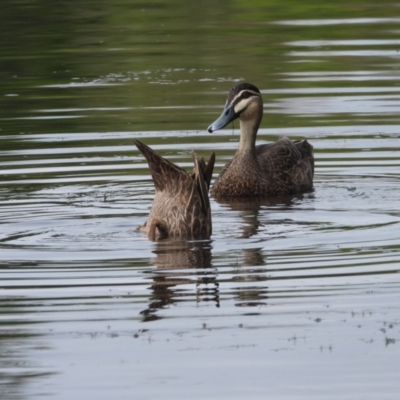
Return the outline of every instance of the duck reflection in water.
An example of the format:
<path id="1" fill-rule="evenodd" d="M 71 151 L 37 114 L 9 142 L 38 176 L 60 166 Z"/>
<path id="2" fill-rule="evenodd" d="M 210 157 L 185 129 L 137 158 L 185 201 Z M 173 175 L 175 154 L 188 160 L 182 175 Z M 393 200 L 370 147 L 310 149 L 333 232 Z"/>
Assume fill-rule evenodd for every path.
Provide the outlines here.
<path id="1" fill-rule="evenodd" d="M 219 285 L 217 281 L 217 269 L 212 266 L 211 241 L 178 241 L 164 240 L 156 243 L 155 256 L 152 260 L 157 269 L 150 272 L 152 283 L 151 287 L 152 293 L 151 301 L 147 309 L 143 310 L 141 313 L 145 322 L 156 320 L 161 318 L 157 312 L 181 301 L 191 301 L 195 299 L 196 303 L 207 302 L 214 302 L 216 307 L 219 307 Z"/>
<path id="2" fill-rule="evenodd" d="M 259 310 L 250 312 L 246 310 L 250 307 L 254 307 L 259 308 L 267 305 L 268 293 L 268 286 L 260 285 L 260 282 L 265 282 L 269 280 L 267 272 L 265 257 L 261 248 L 242 249 L 242 257 L 241 268 L 237 270 L 234 279 L 236 285 L 236 289 L 234 294 L 235 306 L 247 308 L 243 315 L 256 315 L 262 312 Z M 253 282 L 255 286 L 251 286 Z"/>
<path id="3" fill-rule="evenodd" d="M 264 197 L 242 198 L 234 198 L 221 200 L 219 203 L 232 210 L 238 212 L 243 222 L 243 224 L 240 229 L 241 233 L 238 237 L 242 238 L 249 238 L 257 234 L 263 225 L 260 221 L 259 217 L 260 215 L 260 210 L 266 209 L 267 210 L 287 210 L 293 207 L 297 200 L 302 199 L 302 195 L 296 196 L 287 196 L 263 198 Z M 269 220 L 269 223 L 277 224 L 282 223 L 282 221 Z M 287 219 L 283 222 L 287 223 Z"/>
<path id="4" fill-rule="evenodd" d="M 260 315 L 263 311 L 263 307 L 267 306 L 267 302 L 269 289 L 266 282 L 270 279 L 264 247 L 259 247 L 249 248 L 247 246 L 237 251 L 237 267 L 235 270 L 233 280 L 235 283 L 234 298 L 236 307 L 241 307 L 244 315 Z M 302 200 L 302 195 L 295 196 L 286 196 L 278 197 L 245 199 L 235 198 L 219 202 L 234 211 L 234 220 L 236 221 L 240 218 L 242 223 L 239 229 L 239 238 L 243 238 L 248 239 L 258 234 L 264 224 L 260 220 L 260 214 L 262 214 L 262 218 L 273 216 L 275 211 L 285 212 L 295 207 L 298 202 Z M 278 220 L 269 219 L 267 224 L 273 224 L 275 227 L 280 224 L 296 223 L 288 219 Z M 256 240 L 257 244 L 269 240 L 264 235 L 260 235 L 260 240 Z"/>
<path id="5" fill-rule="evenodd" d="M 208 239 L 212 232 L 211 210 L 208 192 L 212 176 L 216 154 L 212 153 L 207 165 L 202 157 L 199 161 L 193 153 L 194 165 L 193 173 L 189 174 L 181 168 L 165 159 L 139 140 L 134 140 L 136 145 L 148 162 L 156 191 L 151 211 L 146 223 L 139 229 L 147 233 L 150 240 L 167 239 Z"/>

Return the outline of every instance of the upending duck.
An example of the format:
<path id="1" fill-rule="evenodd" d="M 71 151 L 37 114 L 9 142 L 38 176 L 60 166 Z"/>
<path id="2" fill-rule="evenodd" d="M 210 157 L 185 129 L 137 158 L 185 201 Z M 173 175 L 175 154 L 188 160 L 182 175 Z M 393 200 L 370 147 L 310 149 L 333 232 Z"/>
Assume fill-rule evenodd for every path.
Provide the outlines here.
<path id="1" fill-rule="evenodd" d="M 208 129 L 210 133 L 223 128 L 230 122 L 238 118 L 240 122 L 240 138 L 239 147 L 234 157 L 223 169 L 213 185 L 211 193 L 217 200 L 226 198 L 237 197 L 266 196 L 280 196 L 309 191 L 313 188 L 314 162 L 313 147 L 307 140 L 294 142 L 286 137 L 282 137 L 274 143 L 255 146 L 257 132 L 263 116 L 263 103 L 260 91 L 256 86 L 248 83 L 241 83 L 229 91 L 225 107 L 221 115 Z"/>
<path id="2" fill-rule="evenodd" d="M 193 173 L 189 174 L 183 169 L 163 158 L 148 146 L 138 140 L 134 140 L 134 143 L 147 160 L 150 168 L 156 191 L 152 207 L 147 222 L 139 229 L 146 232 L 150 240 L 155 240 L 168 238 L 175 239 L 194 239 L 209 238 L 212 232 L 212 227 L 210 203 L 208 193 L 215 161 L 215 152 L 211 155 L 207 165 L 202 157 L 199 161 L 193 152 L 194 165 Z"/>

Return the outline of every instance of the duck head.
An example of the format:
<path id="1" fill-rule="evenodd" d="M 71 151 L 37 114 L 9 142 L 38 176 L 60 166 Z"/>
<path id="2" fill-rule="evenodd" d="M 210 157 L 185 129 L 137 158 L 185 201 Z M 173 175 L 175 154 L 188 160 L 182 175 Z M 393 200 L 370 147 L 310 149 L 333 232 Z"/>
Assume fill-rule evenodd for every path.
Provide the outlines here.
<path id="1" fill-rule="evenodd" d="M 208 132 L 212 133 L 217 130 L 224 128 L 227 124 L 240 117 L 241 124 L 250 124 L 250 129 L 256 132 L 261 122 L 263 111 L 263 104 L 260 91 L 256 86 L 248 83 L 242 83 L 232 88 L 229 92 L 225 106 L 221 116 L 208 127 Z"/>

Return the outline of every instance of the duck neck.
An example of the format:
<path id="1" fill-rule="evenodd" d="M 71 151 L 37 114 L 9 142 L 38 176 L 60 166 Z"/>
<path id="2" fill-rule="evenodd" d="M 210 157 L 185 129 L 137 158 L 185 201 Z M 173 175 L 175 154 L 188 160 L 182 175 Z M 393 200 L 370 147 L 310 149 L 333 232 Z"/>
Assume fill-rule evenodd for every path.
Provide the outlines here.
<path id="1" fill-rule="evenodd" d="M 254 120 L 244 120 L 240 119 L 240 139 L 238 151 L 242 153 L 246 153 L 255 154 L 255 149 L 256 137 L 259 126 L 261 121 L 260 119 Z"/>
<path id="2" fill-rule="evenodd" d="M 253 100 L 247 107 L 240 115 L 240 140 L 238 152 L 243 152 L 250 153 L 255 159 L 255 148 L 256 138 L 257 132 L 261 123 L 262 118 L 263 114 L 263 105 L 261 97 L 258 97 L 253 99 Z"/>

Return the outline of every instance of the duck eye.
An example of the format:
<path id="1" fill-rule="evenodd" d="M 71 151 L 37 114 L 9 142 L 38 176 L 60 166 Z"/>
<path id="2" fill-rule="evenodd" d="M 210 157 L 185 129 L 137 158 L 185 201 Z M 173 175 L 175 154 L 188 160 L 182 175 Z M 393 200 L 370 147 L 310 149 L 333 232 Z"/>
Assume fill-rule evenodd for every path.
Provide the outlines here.
<path id="1" fill-rule="evenodd" d="M 242 98 L 246 99 L 250 97 L 250 93 L 249 92 L 245 92 L 242 94 Z"/>

